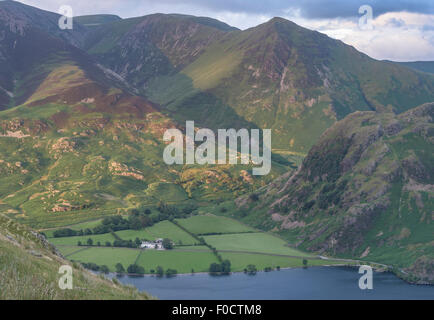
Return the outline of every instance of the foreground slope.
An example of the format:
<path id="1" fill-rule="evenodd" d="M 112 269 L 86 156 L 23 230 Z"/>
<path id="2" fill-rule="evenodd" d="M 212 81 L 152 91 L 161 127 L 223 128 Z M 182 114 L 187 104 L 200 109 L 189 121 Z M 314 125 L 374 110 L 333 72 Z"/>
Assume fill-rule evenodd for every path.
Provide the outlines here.
<path id="1" fill-rule="evenodd" d="M 95 275 L 85 270 L 79 265 L 73 265 L 58 254 L 55 248 L 46 241 L 42 236 L 28 228 L 0 215 L 0 299 L 51 300 L 104 299 L 138 299 L 142 300 L 151 298 L 145 293 L 140 293 L 134 288 L 123 286 Z M 73 290 L 61 290 L 58 285 L 60 279 L 59 268 L 64 265 L 69 265 L 73 267 Z"/>
<path id="2" fill-rule="evenodd" d="M 258 226 L 278 232 L 292 241 L 297 247 L 334 256 L 358 258 L 393 265 L 415 276 L 414 281 L 434 281 L 434 203 L 433 199 L 434 163 L 433 133 L 434 103 L 420 106 L 398 116 L 391 113 L 357 112 L 350 115 L 327 130 L 309 153 L 297 173 L 284 176 L 258 192 L 259 202 L 246 197 L 237 200 L 240 207 L 249 209 Z"/>

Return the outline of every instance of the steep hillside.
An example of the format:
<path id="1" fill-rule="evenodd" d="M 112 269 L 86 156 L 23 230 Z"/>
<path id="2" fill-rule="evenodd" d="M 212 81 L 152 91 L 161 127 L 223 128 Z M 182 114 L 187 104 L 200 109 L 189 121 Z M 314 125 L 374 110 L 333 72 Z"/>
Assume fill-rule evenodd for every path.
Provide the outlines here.
<path id="1" fill-rule="evenodd" d="M 237 119 L 243 119 L 253 126 L 273 129 L 273 148 L 306 153 L 322 132 L 336 121 L 357 110 L 387 110 L 399 113 L 425 102 L 431 102 L 434 98 L 434 77 L 416 72 L 396 64 L 377 61 L 340 42 L 329 38 L 323 34 L 305 29 L 283 19 L 276 18 L 264 24 L 247 30 L 227 33 L 220 39 L 211 44 L 199 57 L 175 75 L 159 77 L 149 83 L 145 92 L 150 99 L 165 106 L 177 117 L 195 120 L 204 125 L 216 128 L 245 124 Z M 224 111 L 229 117 L 220 116 Z"/>
<path id="2" fill-rule="evenodd" d="M 125 100 L 134 100 L 130 103 L 143 105 L 142 109 L 153 107 L 142 98 L 134 98 L 127 92 L 125 82 L 118 76 L 100 67 L 84 52 L 72 44 L 78 45 L 79 40 L 84 38 L 84 30 L 78 23 L 73 32 L 59 29 L 57 25 L 58 15 L 47 12 L 13 2 L 6 1 L 0 3 L 0 56 L 0 93 L 0 110 L 20 105 L 34 106 L 49 103 L 73 104 L 83 100 L 93 100 L 97 103 L 112 104 L 114 100 L 121 100 L 115 94 L 120 95 Z"/>
<path id="3" fill-rule="evenodd" d="M 425 104 L 398 116 L 391 113 L 357 112 L 350 115 L 327 130 L 306 157 L 300 169 L 293 175 L 285 175 L 266 187 L 259 190 L 254 197 L 242 197 L 236 202 L 248 215 L 243 219 L 264 229 L 272 229 L 293 242 L 298 247 L 328 255 L 361 259 L 393 265 L 413 275 L 413 281 L 434 281 L 434 203 L 433 198 L 434 144 L 434 104 Z"/>
<path id="4" fill-rule="evenodd" d="M 209 44 L 221 37 L 224 33 L 234 29 L 227 25 L 214 19 L 172 14 L 172 15 L 155 14 L 143 17 L 127 19 L 104 25 L 91 33 L 87 38 L 85 48 L 90 54 L 107 67 L 115 71 L 141 91 L 146 86 L 149 80 L 156 77 L 173 73 L 195 60 Z"/>
<path id="5" fill-rule="evenodd" d="M 146 300 L 152 298 L 145 293 L 139 293 L 135 288 L 122 286 L 114 282 L 104 279 L 85 270 L 79 265 L 73 264 L 61 257 L 55 248 L 47 242 L 45 238 L 34 231 L 9 219 L 0 214 L 0 299 L 29 300 L 78 300 L 95 299 L 104 300 L 111 299 Z M 73 290 L 61 290 L 58 285 L 60 277 L 59 268 L 64 265 L 69 265 L 73 267 Z"/>

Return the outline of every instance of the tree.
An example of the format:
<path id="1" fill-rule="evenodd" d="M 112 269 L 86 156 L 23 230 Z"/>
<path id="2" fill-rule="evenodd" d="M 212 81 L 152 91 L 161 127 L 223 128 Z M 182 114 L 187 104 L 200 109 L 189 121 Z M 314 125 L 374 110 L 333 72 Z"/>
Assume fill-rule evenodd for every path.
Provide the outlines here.
<path id="1" fill-rule="evenodd" d="M 139 247 L 140 246 L 142 242 L 141 241 L 138 237 L 136 237 L 135 242 L 136 246 Z"/>
<path id="2" fill-rule="evenodd" d="M 160 266 L 159 265 L 156 269 L 156 272 L 157 276 L 162 277 L 164 274 L 164 269 Z"/>
<path id="3" fill-rule="evenodd" d="M 215 275 L 219 274 L 222 270 L 222 268 L 221 264 L 216 263 L 212 263 L 209 268 L 209 272 L 211 275 Z"/>
<path id="4" fill-rule="evenodd" d="M 221 272 L 224 274 L 229 274 L 231 271 L 231 262 L 228 260 L 224 260 L 221 265 Z"/>
<path id="5" fill-rule="evenodd" d="M 80 246 L 82 246 L 82 242 L 80 241 L 78 241 L 77 245 Z"/>
<path id="6" fill-rule="evenodd" d="M 306 268 L 307 268 L 308 264 L 308 260 L 307 259 L 303 259 L 303 267 Z"/>
<path id="7" fill-rule="evenodd" d="M 251 264 L 249 264 L 246 269 L 246 273 L 250 275 L 255 275 L 257 273 L 257 269 L 255 265 Z"/>
<path id="8" fill-rule="evenodd" d="M 164 239 L 163 240 L 162 244 L 164 248 L 165 249 L 169 249 L 167 250 L 173 249 L 173 245 L 171 240 L 167 238 L 166 238 Z"/>
<path id="9" fill-rule="evenodd" d="M 144 274 L 145 272 L 144 268 L 135 264 L 130 265 L 127 269 L 127 272 L 130 274 Z"/>
<path id="10" fill-rule="evenodd" d="M 103 273 L 108 274 L 110 272 L 109 268 L 105 265 L 103 265 L 100 267 L 100 271 Z"/>
<path id="11" fill-rule="evenodd" d="M 111 247 L 111 243 L 108 241 L 106 241 L 105 244 L 106 247 Z"/>
<path id="12" fill-rule="evenodd" d="M 87 241 L 87 245 L 90 246 L 92 246 L 93 245 L 93 241 L 90 237 Z"/>
<path id="13" fill-rule="evenodd" d="M 125 273 L 125 270 L 122 264 L 121 263 L 117 263 L 115 267 L 116 271 L 116 273 L 121 274 Z"/>
<path id="14" fill-rule="evenodd" d="M 97 246 L 101 246 L 101 242 L 99 240 L 97 243 Z"/>
<path id="15" fill-rule="evenodd" d="M 177 272 L 178 271 L 174 269 L 170 269 L 170 268 L 166 270 L 166 277 L 172 277 L 176 276 Z"/>

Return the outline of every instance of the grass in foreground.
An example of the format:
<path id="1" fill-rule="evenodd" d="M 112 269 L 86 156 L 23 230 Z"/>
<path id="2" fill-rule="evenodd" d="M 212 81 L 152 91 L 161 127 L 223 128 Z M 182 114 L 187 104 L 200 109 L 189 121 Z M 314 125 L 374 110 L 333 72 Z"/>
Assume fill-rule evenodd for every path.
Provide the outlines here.
<path id="1" fill-rule="evenodd" d="M 8 299 L 21 300 L 57 300 L 120 299 L 150 299 L 151 297 L 145 293 L 139 293 L 136 288 L 123 286 L 95 275 L 74 264 L 74 265 L 54 254 L 49 244 L 36 237 L 29 229 L 1 215 L 0 216 L 0 300 Z M 58 285 L 59 277 L 59 267 L 63 265 L 71 265 L 73 269 L 73 290 L 61 290 Z"/>

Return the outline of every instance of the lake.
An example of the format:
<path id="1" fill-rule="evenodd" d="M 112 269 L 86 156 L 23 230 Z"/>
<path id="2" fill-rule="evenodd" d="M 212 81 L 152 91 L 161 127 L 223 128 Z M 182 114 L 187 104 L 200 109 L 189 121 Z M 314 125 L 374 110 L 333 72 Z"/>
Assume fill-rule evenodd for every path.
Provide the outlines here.
<path id="1" fill-rule="evenodd" d="M 249 300 L 255 299 L 264 300 L 281 300 L 304 299 L 314 300 L 321 299 L 328 299 L 332 300 L 343 299 L 425 299 L 434 300 L 434 286 L 428 286 L 410 285 L 390 273 L 373 273 L 373 290 L 359 290 L 358 283 L 360 275 L 357 268 L 339 267 L 312 267 L 307 269 L 291 269 L 269 272 L 259 272 L 255 275 L 251 276 L 241 273 L 235 273 L 228 276 L 217 277 L 206 274 L 180 275 L 173 278 L 158 278 L 154 276 L 134 277 L 123 276 L 118 278 L 122 283 L 135 285 L 139 290 L 147 292 L 160 299 L 169 300 Z"/>

